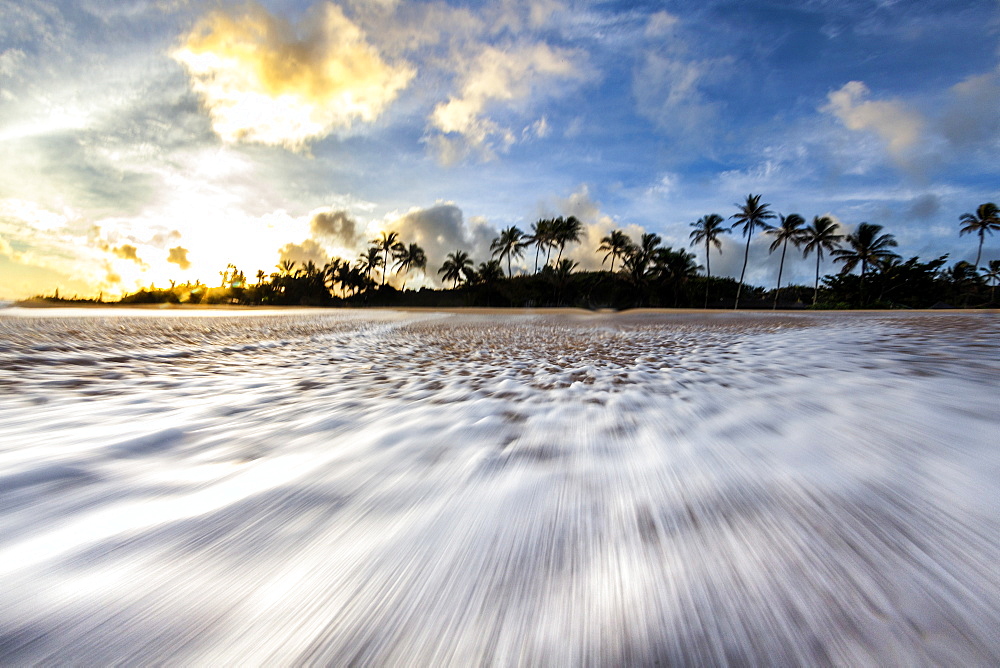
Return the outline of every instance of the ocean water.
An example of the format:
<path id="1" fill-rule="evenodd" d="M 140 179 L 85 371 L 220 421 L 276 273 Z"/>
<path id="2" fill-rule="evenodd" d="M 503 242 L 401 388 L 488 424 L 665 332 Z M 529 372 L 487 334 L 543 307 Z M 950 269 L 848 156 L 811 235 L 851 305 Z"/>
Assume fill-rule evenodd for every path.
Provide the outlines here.
<path id="1" fill-rule="evenodd" d="M 52 664 L 541 666 L 681 664 L 998 665 L 1000 651 L 1000 315 L 982 314 L 490 314 L 373 311 L 176 312 L 7 308 L 0 315 L 0 665 Z"/>

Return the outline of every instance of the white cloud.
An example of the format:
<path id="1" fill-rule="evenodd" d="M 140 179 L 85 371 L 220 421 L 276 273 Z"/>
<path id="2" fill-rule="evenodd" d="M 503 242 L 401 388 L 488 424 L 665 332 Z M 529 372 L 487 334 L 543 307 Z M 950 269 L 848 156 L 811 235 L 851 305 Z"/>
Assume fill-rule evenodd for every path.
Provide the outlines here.
<path id="1" fill-rule="evenodd" d="M 870 92 L 863 82 L 852 80 L 839 89 L 828 94 L 828 103 L 819 110 L 831 114 L 840 120 L 846 128 L 856 131 L 873 132 L 883 140 L 889 152 L 898 163 L 905 165 L 909 164 L 924 135 L 925 122 L 921 116 L 908 108 L 901 102 L 893 100 L 866 100 Z"/>
<path id="2" fill-rule="evenodd" d="M 446 164 L 473 152 L 486 160 L 493 157 L 497 151 L 505 151 L 517 140 L 514 132 L 487 115 L 498 106 L 510 111 L 529 106 L 537 98 L 557 96 L 562 93 L 566 82 L 576 83 L 588 77 L 584 54 L 580 51 L 551 47 L 543 42 L 503 48 L 490 45 L 484 46 L 475 58 L 461 64 L 460 91 L 446 101 L 435 105 L 429 120 L 431 131 L 441 134 L 432 134 L 429 141 Z"/>
<path id="3" fill-rule="evenodd" d="M 358 122 L 371 123 L 379 117 L 413 78 L 416 71 L 407 63 L 388 64 L 360 30 L 336 5 L 327 3 L 315 8 L 311 17 L 298 30 L 283 19 L 272 16 L 255 3 L 233 11 L 216 10 L 206 15 L 184 39 L 182 46 L 171 55 L 187 69 L 191 83 L 211 115 L 214 130 L 225 142 L 248 141 L 300 150 L 306 143 L 337 130 L 348 130 Z"/>

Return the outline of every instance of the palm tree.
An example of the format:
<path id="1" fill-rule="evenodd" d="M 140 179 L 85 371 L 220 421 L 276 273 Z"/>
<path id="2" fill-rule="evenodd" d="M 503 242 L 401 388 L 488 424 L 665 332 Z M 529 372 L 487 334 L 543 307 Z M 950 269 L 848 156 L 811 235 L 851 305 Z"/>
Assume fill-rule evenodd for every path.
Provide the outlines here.
<path id="1" fill-rule="evenodd" d="M 837 225 L 831 218 L 824 216 L 814 216 L 813 223 L 805 228 L 801 242 L 803 246 L 803 258 L 808 257 L 809 253 L 816 251 L 816 275 L 815 279 L 813 305 L 817 304 L 820 267 L 824 249 L 832 252 L 838 248 L 843 235 L 836 233 Z"/>
<path id="2" fill-rule="evenodd" d="M 284 259 L 275 266 L 278 268 L 284 276 L 290 276 L 293 272 L 295 268 L 296 263 L 289 259 Z"/>
<path id="3" fill-rule="evenodd" d="M 710 268 L 710 249 L 713 244 L 722 253 L 722 247 L 719 235 L 731 232 L 731 228 L 723 227 L 724 219 L 718 213 L 704 216 L 690 225 L 693 229 L 689 236 L 692 245 L 697 245 L 704 242 L 706 251 L 706 272 L 705 301 L 704 307 L 707 308 L 711 275 Z"/>
<path id="4" fill-rule="evenodd" d="M 864 288 L 868 265 L 879 267 L 894 259 L 899 259 L 898 255 L 888 249 L 898 246 L 893 234 L 881 234 L 882 226 L 862 222 L 853 234 L 847 235 L 845 239 L 851 248 L 845 249 L 836 249 L 831 252 L 835 262 L 844 262 L 840 274 L 849 274 L 860 262 L 861 266 L 861 299 L 864 303 Z"/>
<path id="5" fill-rule="evenodd" d="M 512 275 L 511 259 L 522 257 L 525 248 L 528 244 L 522 231 L 515 226 L 510 226 L 501 231 L 500 236 L 493 240 L 490 247 L 493 257 L 497 257 L 501 262 L 506 256 L 508 267 L 508 277 Z"/>
<path id="6" fill-rule="evenodd" d="M 575 216 L 570 216 L 567 218 L 557 217 L 553 222 L 553 231 L 552 240 L 559 249 L 557 260 L 557 266 L 561 265 L 563 251 L 566 245 L 571 242 L 575 243 L 579 242 L 583 227 L 581 222 Z"/>
<path id="7" fill-rule="evenodd" d="M 641 282 L 645 277 L 649 265 L 660 246 L 661 238 L 657 235 L 653 233 L 645 233 L 642 236 L 639 244 L 630 246 L 630 251 L 626 263 L 631 272 L 633 277 L 637 282 Z"/>
<path id="8" fill-rule="evenodd" d="M 396 244 L 393 250 L 393 256 L 397 273 L 407 273 L 412 269 L 418 269 L 422 270 L 426 267 L 427 259 L 424 251 L 417 243 L 410 243 L 407 247 L 402 244 Z M 405 279 L 403 284 L 405 287 Z"/>
<path id="9" fill-rule="evenodd" d="M 383 254 L 381 266 L 388 269 L 389 265 L 389 255 L 398 243 L 399 234 L 395 232 L 382 232 L 379 237 L 368 242 L 373 244 L 376 249 Z M 386 280 L 388 271 L 383 271 L 381 286 L 384 287 Z"/>
<path id="10" fill-rule="evenodd" d="M 366 252 L 359 255 L 358 262 L 358 267 L 370 282 L 373 271 L 377 268 L 383 266 L 384 262 L 380 248 L 371 245 Z"/>
<path id="11" fill-rule="evenodd" d="M 500 261 L 496 259 L 492 259 L 480 264 L 476 272 L 476 276 L 479 282 L 488 286 L 497 283 L 503 276 L 502 267 Z"/>
<path id="12" fill-rule="evenodd" d="M 528 243 L 535 246 L 536 252 L 534 267 L 534 273 L 538 274 L 538 261 L 539 251 L 544 247 L 547 251 L 551 248 L 553 225 L 553 221 L 549 219 L 541 219 L 532 225 L 532 233 L 526 237 Z"/>
<path id="13" fill-rule="evenodd" d="M 754 230 L 758 227 L 767 228 L 766 220 L 775 218 L 775 214 L 768 209 L 769 204 L 760 204 L 760 195 L 748 194 L 745 204 L 736 204 L 738 212 L 732 216 L 736 221 L 734 228 L 738 225 L 743 225 L 742 234 L 747 238 L 744 262 L 740 278 L 734 309 L 738 309 L 739 301 L 743 285 L 746 267 L 748 262 L 749 247 Z"/>
<path id="14" fill-rule="evenodd" d="M 979 238 L 977 254 L 974 266 L 978 269 L 980 264 L 981 254 L 985 234 L 1000 230 L 1000 211 L 995 203 L 985 203 L 978 207 L 975 214 L 969 213 L 962 214 L 959 220 L 963 225 L 960 230 L 960 236 L 969 233 L 975 233 Z"/>
<path id="15" fill-rule="evenodd" d="M 598 249 L 598 252 L 606 252 L 602 262 L 602 266 L 610 257 L 611 263 L 610 272 L 614 274 L 614 262 L 616 258 L 622 258 L 626 257 L 633 245 L 628 236 L 621 230 L 611 230 L 608 236 L 601 239 L 601 244 Z"/>
<path id="16" fill-rule="evenodd" d="M 453 253 L 449 253 L 446 260 L 438 271 L 439 274 L 443 274 L 443 280 L 454 280 L 454 288 L 457 288 L 458 284 L 469 277 L 472 273 L 473 261 L 465 251 L 458 250 Z"/>
<path id="17" fill-rule="evenodd" d="M 771 235 L 775 238 L 769 248 L 769 254 L 774 252 L 780 245 L 782 252 L 779 267 L 779 271 L 772 310 L 776 309 L 780 291 L 783 266 L 788 243 L 790 240 L 797 249 L 802 243 L 804 231 L 802 227 L 805 223 L 804 217 L 794 213 L 787 216 L 780 215 L 780 225 L 766 228 L 765 233 Z"/>
<path id="18" fill-rule="evenodd" d="M 987 283 L 991 283 L 990 304 L 995 303 L 995 293 L 996 287 L 1000 282 L 1000 260 L 991 260 L 988 264 L 988 270 L 984 272 L 983 277 L 986 279 Z"/>

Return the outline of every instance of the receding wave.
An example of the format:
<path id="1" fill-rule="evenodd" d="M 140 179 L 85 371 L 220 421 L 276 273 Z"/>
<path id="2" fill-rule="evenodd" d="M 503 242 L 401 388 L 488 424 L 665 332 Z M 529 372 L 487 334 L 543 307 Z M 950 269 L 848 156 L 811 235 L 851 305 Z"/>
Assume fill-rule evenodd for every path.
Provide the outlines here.
<path id="1" fill-rule="evenodd" d="M 906 664 L 995 665 L 1000 662 L 1000 450 L 1000 318 L 991 314 L 613 315 L 513 313 L 509 315 L 344 311 L 220 314 L 29 313 L 9 308 L 0 318 L 0 663 L 433 665 Z"/>

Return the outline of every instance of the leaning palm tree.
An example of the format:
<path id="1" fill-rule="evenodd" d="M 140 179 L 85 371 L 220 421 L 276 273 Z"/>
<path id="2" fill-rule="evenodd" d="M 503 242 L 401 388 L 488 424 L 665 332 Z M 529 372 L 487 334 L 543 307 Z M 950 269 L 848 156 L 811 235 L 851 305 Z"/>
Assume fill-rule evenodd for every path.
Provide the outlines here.
<path id="1" fill-rule="evenodd" d="M 813 305 L 817 304 L 820 267 L 824 249 L 831 252 L 837 249 L 844 236 L 836 232 L 838 225 L 830 218 L 826 216 L 814 216 L 813 223 L 805 228 L 802 239 L 803 249 L 803 258 L 808 257 L 809 253 L 816 251 L 816 271 L 814 289 Z"/>
<path id="2" fill-rule="evenodd" d="M 713 244 L 722 253 L 722 247 L 719 235 L 731 232 L 730 228 L 724 226 L 724 219 L 718 213 L 704 216 L 690 225 L 693 229 L 689 236 L 692 245 L 698 245 L 704 242 L 706 253 L 706 272 L 705 303 L 703 307 L 707 308 L 709 295 L 709 286 L 711 277 L 710 266 L 710 251 Z"/>
<path id="3" fill-rule="evenodd" d="M 472 274 L 473 268 L 473 261 L 465 251 L 458 250 L 453 253 L 449 253 L 446 260 L 438 271 L 439 274 L 443 274 L 443 280 L 450 280 L 454 282 L 454 288 L 457 288 L 459 283 L 466 279 Z"/>
<path id="4" fill-rule="evenodd" d="M 405 275 L 412 269 L 424 270 L 426 266 L 427 260 L 424 250 L 417 243 L 410 243 L 407 247 L 402 244 L 397 244 L 393 250 L 394 266 L 397 272 Z M 405 287 L 405 277 L 403 285 Z"/>
<path id="5" fill-rule="evenodd" d="M 893 235 L 889 234 L 881 234 L 882 226 L 862 222 L 853 234 L 847 235 L 845 239 L 850 247 L 833 250 L 831 254 L 835 262 L 844 262 L 840 274 L 850 273 L 860 262 L 861 268 L 861 279 L 860 286 L 862 303 L 864 300 L 864 287 L 869 265 L 879 268 L 894 259 L 900 257 L 889 249 L 898 245 Z"/>
<path id="6" fill-rule="evenodd" d="M 776 309 L 781 286 L 783 266 L 789 240 L 798 249 L 802 243 L 804 231 L 801 227 L 806 224 L 804 218 L 798 214 L 779 215 L 780 225 L 769 227 L 764 233 L 775 237 L 769 248 L 769 254 L 774 252 L 778 247 L 782 248 L 779 270 L 772 310 Z"/>
<path id="7" fill-rule="evenodd" d="M 598 249 L 598 252 L 606 252 L 602 261 L 602 265 L 610 259 L 611 261 L 610 272 L 614 274 L 614 263 L 616 258 L 622 258 L 626 257 L 632 247 L 632 243 L 628 236 L 621 230 L 611 230 L 608 236 L 601 239 L 601 244 Z"/>
<path id="8" fill-rule="evenodd" d="M 747 238 L 745 256 L 734 306 L 734 310 L 738 308 L 741 293 L 746 270 L 751 239 L 756 228 L 766 228 L 766 220 L 775 218 L 775 214 L 768 209 L 769 204 L 760 204 L 760 195 L 748 194 L 745 203 L 735 205 L 739 211 L 732 216 L 736 221 L 734 228 L 738 225 L 742 225 L 742 234 Z"/>
<path id="9" fill-rule="evenodd" d="M 498 258 L 501 262 L 506 256 L 508 267 L 508 277 L 512 276 L 512 271 L 511 262 L 513 258 L 518 258 L 522 256 L 528 243 L 523 232 L 517 226 L 510 226 L 501 231 L 500 235 L 491 242 L 490 249 L 493 257 Z"/>
<path id="10" fill-rule="evenodd" d="M 561 266 L 562 256 L 565 246 L 569 243 L 578 243 L 583 230 L 583 224 L 574 216 L 570 216 L 566 218 L 559 217 L 553 221 L 553 241 L 559 250 L 556 262 L 557 266 Z"/>
<path id="11" fill-rule="evenodd" d="M 976 259 L 974 265 L 978 270 L 980 263 L 982 248 L 986 234 L 1000 229 L 1000 211 L 995 203 L 985 203 L 978 207 L 975 214 L 969 213 L 962 214 L 959 219 L 962 224 L 960 231 L 960 236 L 968 233 L 975 234 L 979 237 L 979 241 Z"/>
<path id="12" fill-rule="evenodd" d="M 386 269 L 382 273 L 382 277 L 381 286 L 384 287 L 388 273 L 389 261 L 389 255 L 398 243 L 399 235 L 395 232 L 382 232 L 379 237 L 368 242 L 374 245 L 383 256 L 381 266 Z"/>

